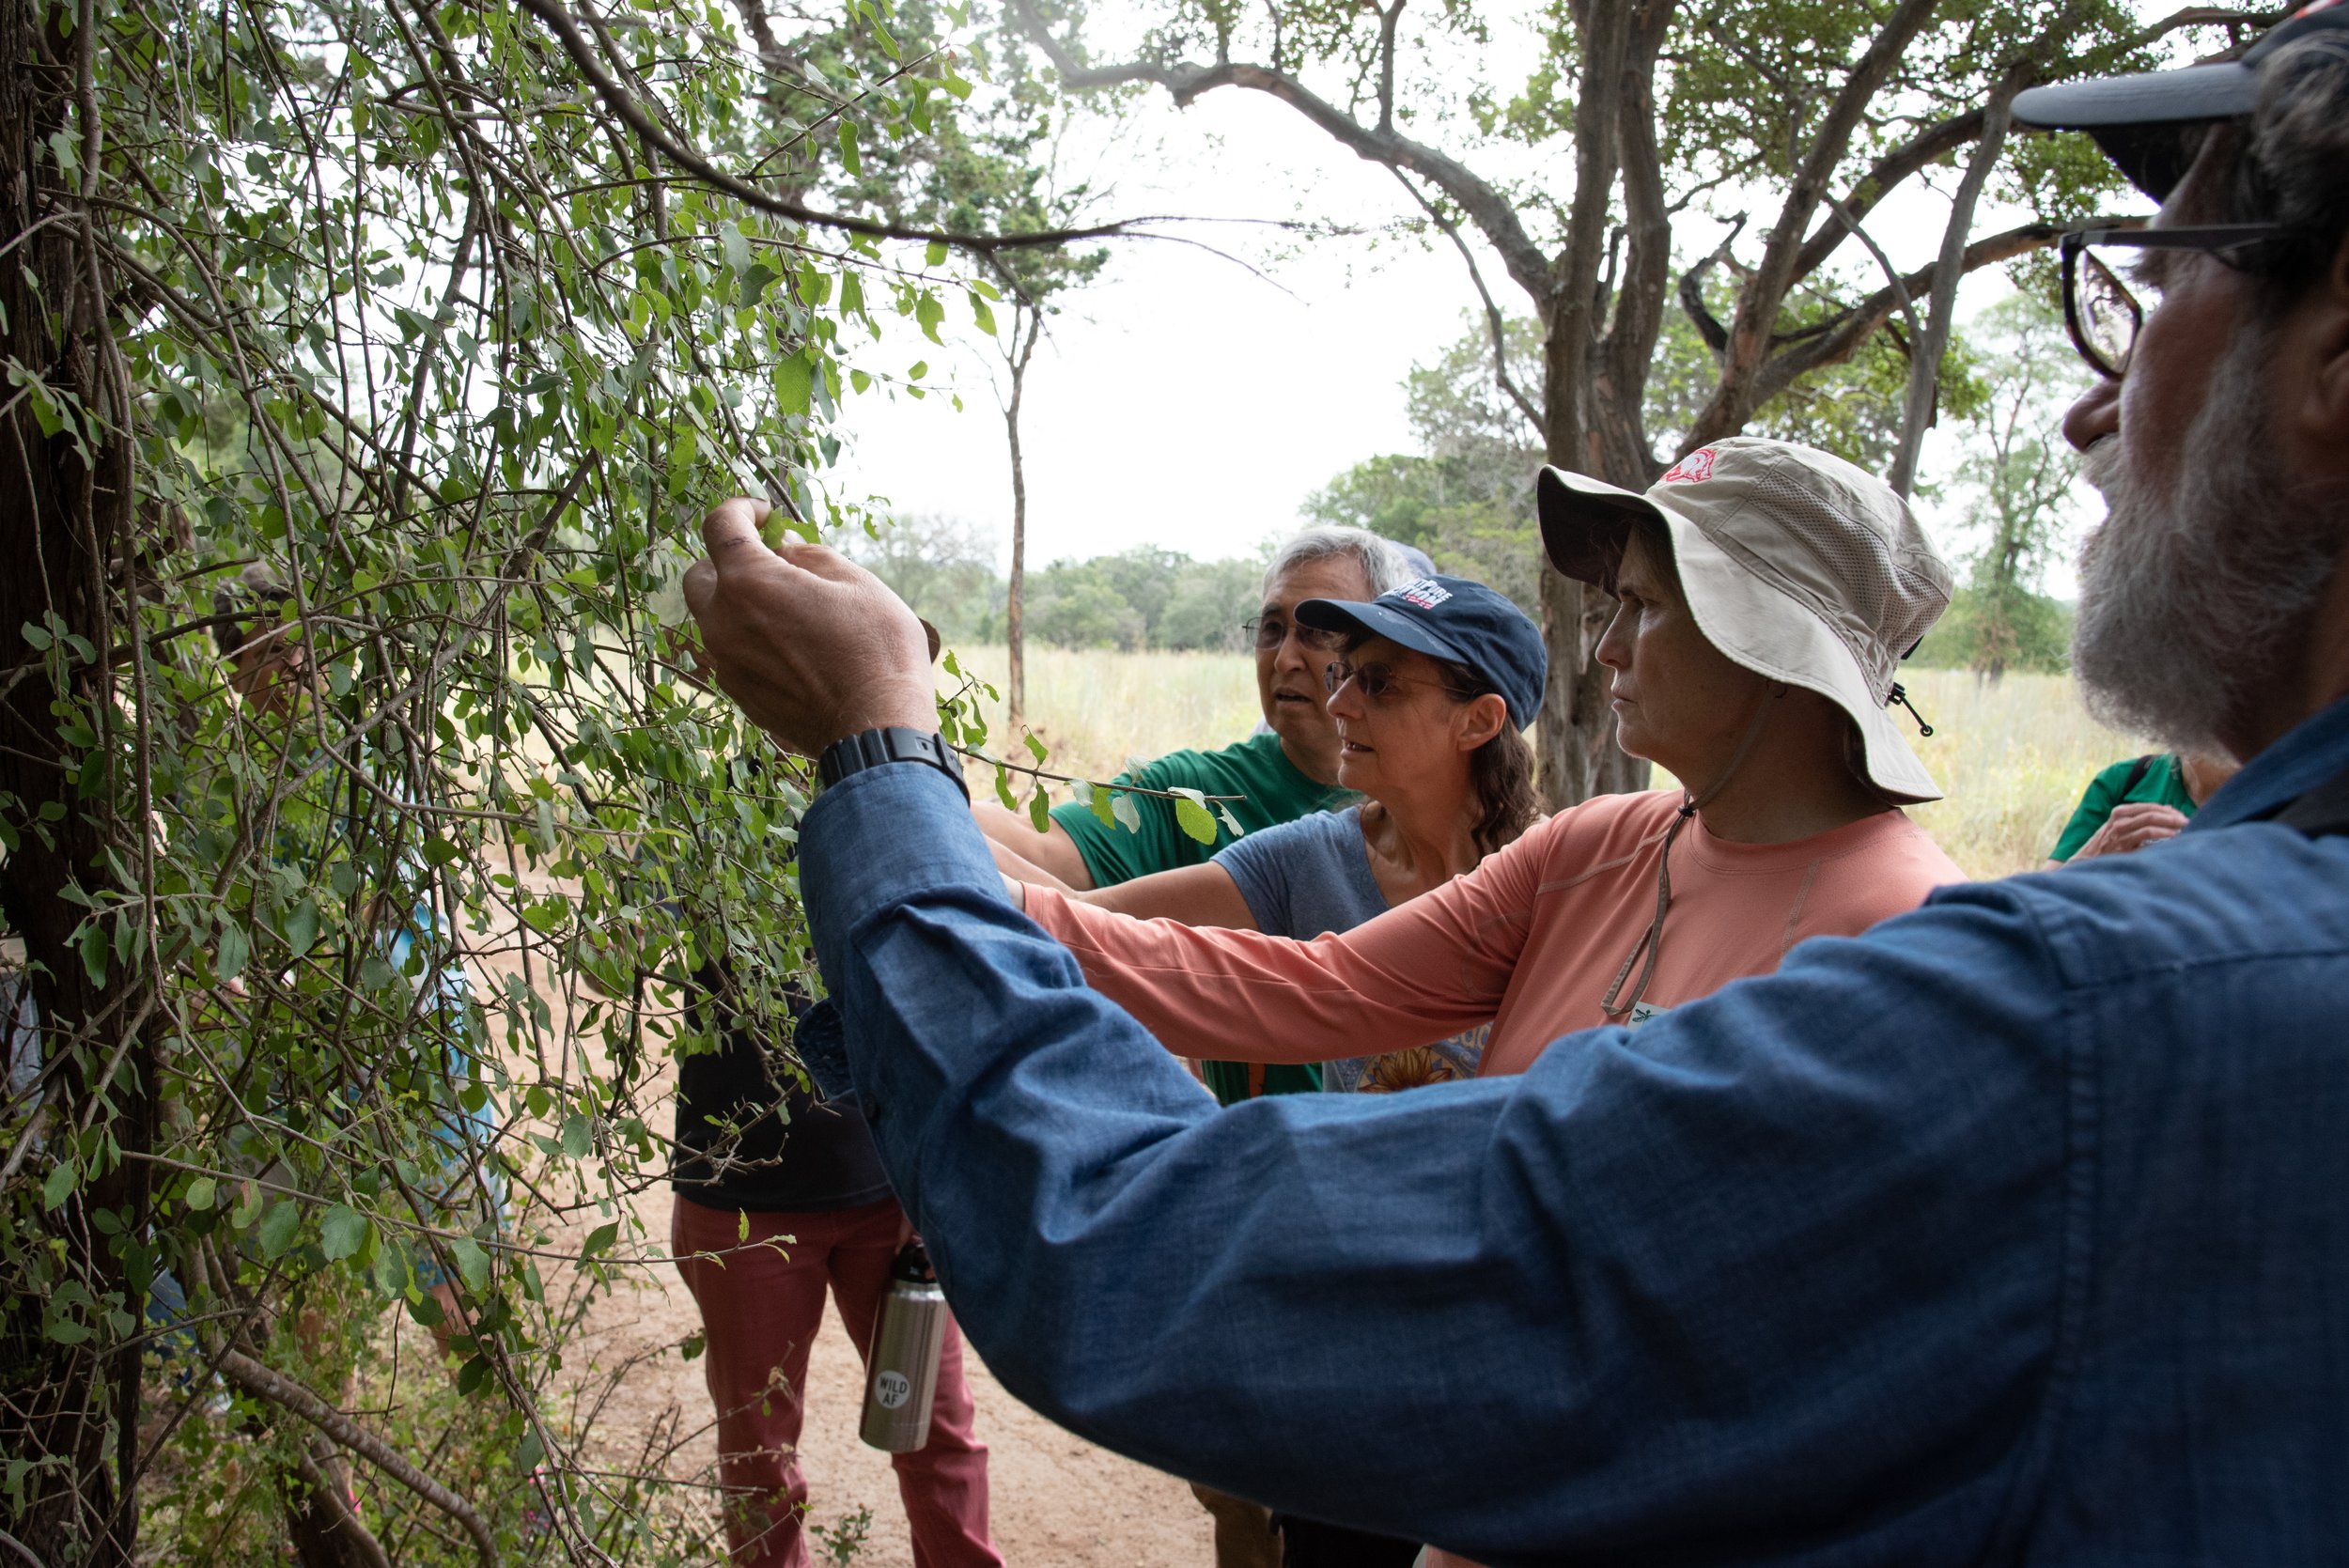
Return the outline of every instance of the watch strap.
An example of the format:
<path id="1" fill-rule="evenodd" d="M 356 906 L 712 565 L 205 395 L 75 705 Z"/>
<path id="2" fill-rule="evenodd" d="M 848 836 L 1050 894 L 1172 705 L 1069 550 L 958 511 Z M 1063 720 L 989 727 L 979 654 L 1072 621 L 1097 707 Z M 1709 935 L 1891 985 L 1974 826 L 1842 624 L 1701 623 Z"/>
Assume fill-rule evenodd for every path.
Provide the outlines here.
<path id="1" fill-rule="evenodd" d="M 819 781 L 828 788 L 853 773 L 889 763 L 909 762 L 927 764 L 945 773 L 968 800 L 970 795 L 957 756 L 939 733 L 926 733 L 901 726 L 883 726 L 846 737 L 827 747 L 817 761 Z"/>

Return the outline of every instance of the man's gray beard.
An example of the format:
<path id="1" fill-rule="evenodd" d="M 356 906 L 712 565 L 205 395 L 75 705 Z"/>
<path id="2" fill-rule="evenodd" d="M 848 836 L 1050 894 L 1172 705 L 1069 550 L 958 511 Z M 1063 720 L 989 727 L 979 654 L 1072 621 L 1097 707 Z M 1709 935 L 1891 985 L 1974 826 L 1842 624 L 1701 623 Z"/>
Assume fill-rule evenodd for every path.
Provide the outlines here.
<path id="1" fill-rule="evenodd" d="M 2264 378 L 2271 332 L 2243 333 L 2211 379 L 2208 400 L 2190 429 L 2172 487 L 2159 493 L 2137 467 L 2124 467 L 2120 440 L 2108 438 L 2085 454 L 2083 472 L 2108 502 L 2108 517 L 2084 541 L 2080 564 L 2081 598 L 2073 641 L 2073 662 L 2090 709 L 2106 723 L 2186 752 L 2221 753 L 2223 736 L 2241 733 L 2250 696 L 2264 682 L 2294 679 L 2318 606 L 2349 538 L 2338 496 L 2313 504 L 2277 472 Z"/>

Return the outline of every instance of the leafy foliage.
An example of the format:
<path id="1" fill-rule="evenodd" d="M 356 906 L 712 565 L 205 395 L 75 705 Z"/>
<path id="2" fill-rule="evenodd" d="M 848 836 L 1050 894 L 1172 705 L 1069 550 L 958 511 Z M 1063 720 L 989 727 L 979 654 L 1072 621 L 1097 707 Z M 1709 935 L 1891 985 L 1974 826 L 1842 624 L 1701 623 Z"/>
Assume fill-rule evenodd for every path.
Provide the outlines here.
<path id="1" fill-rule="evenodd" d="M 1304 513 L 1316 520 L 1356 524 L 1427 551 L 1442 568 L 1493 584 L 1532 613 L 1538 613 L 1539 544 L 1532 480 L 1545 459 L 1539 434 L 1495 384 L 1486 331 L 1472 324 L 1431 365 L 1414 366 L 1403 384 L 1419 453 L 1371 458 L 1338 475 L 1305 502 Z M 1888 333 L 1875 338 L 1848 362 L 1826 368 L 1775 396 L 1747 426 L 1748 432 L 1813 445 L 1881 473 L 1898 435 L 1908 364 L 1899 340 Z M 1709 396 L 1717 367 L 1692 322 L 1676 314 L 1666 324 L 1647 384 L 1646 427 L 1672 443 Z M 1959 421 L 1980 416 L 1989 395 L 1971 344 L 1956 335 L 1944 365 L 1941 411 Z M 1538 345 L 1538 330 L 1529 318 L 1512 318 L 1506 322 L 1511 359 L 1522 362 Z"/>
<path id="2" fill-rule="evenodd" d="M 2039 591 L 2045 570 L 2064 544 L 2075 464 L 2059 427 L 2070 387 L 2057 378 L 2068 349 L 2060 315 L 2042 296 L 2022 292 L 1986 312 L 1979 328 L 1991 369 L 1984 405 L 1966 439 L 1955 479 L 1972 540 L 1969 579 L 1921 658 L 1931 654 L 1950 662 L 1964 662 L 1994 681 L 2010 669 L 2059 671 L 2067 666 L 2069 612 Z"/>
<path id="3" fill-rule="evenodd" d="M 869 360 L 882 315 L 942 321 L 940 288 L 870 239 L 841 242 L 663 168 L 525 8 L 267 0 L 220 12 L 103 7 L 83 124 L 49 144 L 46 190 L 86 196 L 91 275 L 108 276 L 120 400 L 44 383 L 47 437 L 132 461 L 106 644 L 55 612 L 20 634 L 38 655 L 9 681 L 46 693 L 102 853 L 54 892 L 84 911 L 70 950 L 105 1008 L 41 1019 L 46 1094 L 8 1102 L 0 1245 L 11 1398 L 38 1403 L 25 1379 L 101 1380 L 168 1284 L 184 1291 L 163 1364 L 178 1419 L 217 1397 L 205 1359 L 233 1348 L 325 1389 L 398 1315 L 451 1331 L 457 1389 L 479 1405 L 435 1461 L 446 1474 L 497 1474 L 500 1497 L 543 1460 L 555 1531 L 581 1550 L 698 1555 L 691 1538 L 661 1540 L 630 1484 L 596 1475 L 553 1417 L 564 1316 L 638 1265 L 633 1195 L 668 1165 L 650 1094 L 662 1053 L 701 1047 L 657 978 L 722 956 L 759 1010 L 807 966 L 790 862 L 807 780 L 686 674 L 677 583 L 707 504 L 748 489 L 807 537 L 863 521 L 824 484 L 843 401 L 875 384 L 917 390 L 920 373 Z M 968 90 L 943 54 L 879 64 L 834 52 L 797 77 L 820 112 L 776 103 L 722 8 L 602 11 L 592 31 L 605 68 L 678 139 L 728 168 L 790 161 L 825 135 L 846 160 L 936 127 L 935 107 Z M 73 1478 L 70 1452 L 13 1452 L 0 1507 L 18 1516 Z M 64 815 L 0 800 L 8 848 L 52 843 Z M 58 1561 L 90 1547 L 87 1515 L 61 1527 Z M 208 1483 L 199 1465 L 159 1507 L 192 1507 Z M 855 0 L 853 25 L 885 39 L 887 12 Z M 330 1328 L 292 1332 L 305 1304 L 334 1304 Z M 255 1462 L 280 1477 L 298 1456 L 260 1445 Z"/>

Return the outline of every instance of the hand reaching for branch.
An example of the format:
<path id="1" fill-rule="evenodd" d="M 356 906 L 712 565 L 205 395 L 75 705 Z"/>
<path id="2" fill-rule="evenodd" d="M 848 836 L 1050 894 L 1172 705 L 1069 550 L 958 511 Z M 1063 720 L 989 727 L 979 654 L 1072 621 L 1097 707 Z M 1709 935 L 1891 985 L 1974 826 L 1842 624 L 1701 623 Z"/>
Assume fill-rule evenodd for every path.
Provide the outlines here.
<path id="1" fill-rule="evenodd" d="M 830 549 L 789 541 L 770 551 L 756 530 L 770 509 L 765 503 L 738 497 L 710 511 L 703 521 L 707 558 L 692 565 L 683 584 L 686 601 L 701 630 L 705 657 L 718 686 L 786 749 L 811 757 L 840 737 L 889 724 L 928 732 L 938 724 L 922 624 L 890 590 L 867 571 Z"/>

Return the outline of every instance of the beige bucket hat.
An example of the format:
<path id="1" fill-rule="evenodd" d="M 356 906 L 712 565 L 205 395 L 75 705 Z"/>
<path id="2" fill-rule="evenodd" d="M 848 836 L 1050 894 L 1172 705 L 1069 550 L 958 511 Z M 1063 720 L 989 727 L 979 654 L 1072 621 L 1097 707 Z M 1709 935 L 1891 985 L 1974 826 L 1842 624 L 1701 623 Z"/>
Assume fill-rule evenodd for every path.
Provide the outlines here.
<path id="1" fill-rule="evenodd" d="M 1691 452 L 1641 495 L 1555 466 L 1543 469 L 1537 483 L 1539 520 L 1547 553 L 1562 574 L 1594 583 L 1607 581 L 1635 516 L 1654 517 L 1671 535 L 1679 582 L 1700 630 L 1729 660 L 1771 678 L 1818 692 L 1850 713 L 1863 739 L 1869 780 L 1887 795 L 1911 802 L 1939 799 L 1942 792 L 1886 708 L 1896 698 L 1896 667 L 1948 606 L 1953 579 L 1903 500 L 1876 476 L 1822 451 L 1774 440 L 1737 436 Z"/>

